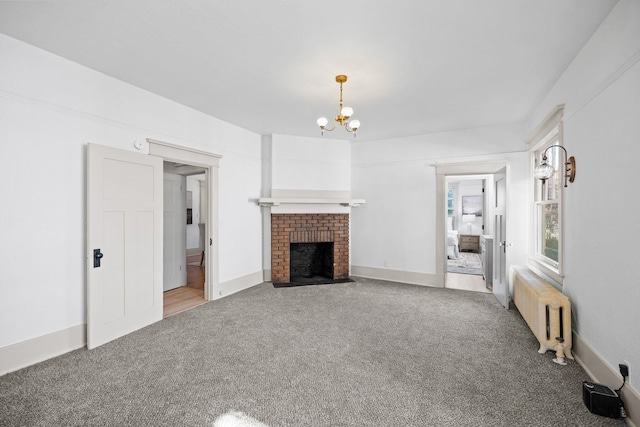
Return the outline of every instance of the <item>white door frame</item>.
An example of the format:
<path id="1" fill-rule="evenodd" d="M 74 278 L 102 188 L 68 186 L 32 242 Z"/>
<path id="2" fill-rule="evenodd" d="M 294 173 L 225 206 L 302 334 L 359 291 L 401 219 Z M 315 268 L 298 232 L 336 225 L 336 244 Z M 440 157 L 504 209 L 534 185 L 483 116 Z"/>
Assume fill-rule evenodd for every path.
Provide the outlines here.
<path id="1" fill-rule="evenodd" d="M 214 300 L 220 298 L 221 292 L 219 284 L 218 221 L 218 213 L 219 161 L 223 156 L 191 148 L 180 146 L 157 140 L 146 138 L 149 148 L 149 154 L 160 157 L 167 161 L 187 164 L 204 168 L 209 197 L 205 230 L 205 283 L 204 296 L 206 300 Z"/>
<path id="2" fill-rule="evenodd" d="M 438 287 L 444 287 L 446 281 L 447 261 L 446 230 L 447 176 L 474 175 L 484 175 L 493 174 L 503 168 L 508 166 L 508 161 L 491 161 L 487 162 L 463 163 L 439 164 L 435 164 L 436 170 L 436 275 Z"/>

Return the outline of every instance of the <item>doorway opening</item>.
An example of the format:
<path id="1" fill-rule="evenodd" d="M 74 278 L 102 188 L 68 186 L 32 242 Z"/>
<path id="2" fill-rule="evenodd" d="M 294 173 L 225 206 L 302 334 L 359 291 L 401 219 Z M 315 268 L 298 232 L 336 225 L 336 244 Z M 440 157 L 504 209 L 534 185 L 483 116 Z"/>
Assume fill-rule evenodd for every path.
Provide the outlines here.
<path id="1" fill-rule="evenodd" d="M 483 208 L 483 220 L 484 230 L 480 228 L 479 243 L 481 254 L 484 240 L 482 236 L 490 237 L 497 233 L 494 239 L 497 243 L 485 248 L 486 254 L 488 258 L 482 261 L 484 266 L 491 266 L 491 273 L 486 275 L 492 277 L 492 292 L 504 307 L 508 308 L 509 292 L 509 286 L 506 273 L 507 257 L 506 247 L 509 246 L 506 236 L 506 227 L 507 219 L 506 210 L 508 193 L 507 188 L 509 166 L 506 161 L 489 161 L 489 162 L 446 164 L 436 165 L 436 181 L 437 185 L 436 210 L 436 274 L 440 281 L 440 287 L 453 287 L 451 280 L 456 278 L 455 273 L 447 273 L 448 252 L 447 248 L 448 188 L 448 180 L 465 176 L 476 175 L 485 176 L 485 188 Z M 462 216 L 462 206 L 460 212 Z"/>
<path id="2" fill-rule="evenodd" d="M 196 179 L 199 183 L 199 191 L 192 190 L 191 220 L 193 227 L 189 238 L 192 242 L 196 233 L 199 243 L 197 250 L 188 254 L 199 257 L 198 265 L 203 267 L 200 271 L 204 281 L 204 300 L 209 301 L 219 298 L 223 295 L 219 285 L 218 264 L 218 195 L 219 161 L 222 156 L 198 150 L 174 145 L 169 143 L 148 138 L 146 140 L 149 145 L 149 155 L 160 157 L 185 179 L 185 189 L 188 189 L 187 179 Z M 184 236 L 185 243 L 181 245 L 170 245 L 171 248 L 183 248 L 184 255 L 175 258 L 183 261 L 183 265 L 193 263 L 192 258 L 187 261 L 186 246 L 187 237 L 186 233 L 173 233 L 177 236 Z M 183 217 L 177 221 L 181 224 L 181 229 L 187 226 L 187 204 L 186 195 L 183 199 L 180 195 L 180 200 L 184 200 L 184 204 L 179 210 Z M 199 197 L 199 209 L 194 213 L 193 199 Z"/>
<path id="3" fill-rule="evenodd" d="M 447 188 L 446 241 L 447 250 L 445 288 L 466 290 L 487 293 L 491 292 L 492 283 L 490 275 L 485 274 L 490 270 L 486 263 L 491 257 L 487 255 L 487 240 L 491 239 L 489 227 L 485 226 L 489 202 L 485 188 L 491 185 L 492 175 L 460 175 L 446 177 Z"/>
<path id="4" fill-rule="evenodd" d="M 197 166 L 164 161 L 164 206 L 163 261 L 163 317 L 167 317 L 206 303 L 204 295 L 206 271 L 205 255 L 206 209 L 207 204 L 206 169 Z"/>

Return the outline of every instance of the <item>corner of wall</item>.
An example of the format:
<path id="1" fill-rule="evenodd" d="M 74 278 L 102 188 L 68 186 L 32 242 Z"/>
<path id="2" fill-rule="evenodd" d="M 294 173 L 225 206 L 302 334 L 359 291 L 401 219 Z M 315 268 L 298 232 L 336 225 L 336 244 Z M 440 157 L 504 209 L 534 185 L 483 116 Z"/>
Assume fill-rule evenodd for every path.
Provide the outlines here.
<path id="1" fill-rule="evenodd" d="M 390 281 L 430 287 L 439 287 L 443 288 L 445 284 L 444 275 L 438 274 L 432 274 L 412 272 L 408 271 L 394 270 L 386 268 L 379 268 L 351 265 L 351 275 L 366 278 Z"/>
<path id="2" fill-rule="evenodd" d="M 589 345 L 574 331 L 573 334 L 573 352 L 575 359 L 585 370 L 590 377 L 596 382 L 607 385 L 612 388 L 616 388 L 622 383 L 622 379 L 618 372 L 612 367 Z M 640 394 L 631 385 L 626 384 L 621 393 L 627 415 L 627 424 L 631 426 L 640 426 Z"/>
<path id="3" fill-rule="evenodd" d="M 249 288 L 257 285 L 263 282 L 263 270 L 262 270 L 243 276 L 224 282 L 220 283 L 220 295 L 215 295 L 213 299 L 219 299 Z"/>

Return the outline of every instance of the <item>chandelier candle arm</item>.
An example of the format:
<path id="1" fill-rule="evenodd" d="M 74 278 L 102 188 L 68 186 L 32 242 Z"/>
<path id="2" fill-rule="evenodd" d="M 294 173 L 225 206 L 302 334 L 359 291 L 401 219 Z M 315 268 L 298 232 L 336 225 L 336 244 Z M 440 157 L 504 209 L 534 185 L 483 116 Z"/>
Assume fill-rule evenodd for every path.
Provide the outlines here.
<path id="1" fill-rule="evenodd" d="M 347 80 L 347 75 L 338 75 L 335 79 L 340 85 L 339 108 L 339 114 L 335 117 L 333 127 L 327 129 L 328 121 L 327 117 L 321 117 L 316 121 L 321 130 L 323 136 L 325 131 L 333 131 L 338 124 L 342 126 L 349 132 L 353 133 L 355 138 L 357 130 L 360 126 L 360 120 L 353 120 L 349 121 L 349 119 L 353 114 L 353 108 L 347 106 L 343 106 L 343 85 Z"/>

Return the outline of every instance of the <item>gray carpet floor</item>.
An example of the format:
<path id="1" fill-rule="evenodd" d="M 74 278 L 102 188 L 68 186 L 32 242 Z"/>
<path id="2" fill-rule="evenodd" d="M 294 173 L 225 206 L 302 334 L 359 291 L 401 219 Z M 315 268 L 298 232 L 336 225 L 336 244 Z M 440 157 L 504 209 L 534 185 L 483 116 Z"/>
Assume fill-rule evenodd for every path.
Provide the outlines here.
<path id="1" fill-rule="evenodd" d="M 538 354 L 536 340 L 516 310 L 504 310 L 491 294 L 431 288 L 356 278 L 356 282 L 275 289 L 268 282 L 174 316 L 91 351 L 82 349 L 0 377 L 0 426 L 250 426 L 620 426 L 625 422 L 593 415 L 582 405 L 581 382 L 590 378 L 573 360 L 566 367 L 552 363 L 553 353 Z"/>

